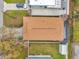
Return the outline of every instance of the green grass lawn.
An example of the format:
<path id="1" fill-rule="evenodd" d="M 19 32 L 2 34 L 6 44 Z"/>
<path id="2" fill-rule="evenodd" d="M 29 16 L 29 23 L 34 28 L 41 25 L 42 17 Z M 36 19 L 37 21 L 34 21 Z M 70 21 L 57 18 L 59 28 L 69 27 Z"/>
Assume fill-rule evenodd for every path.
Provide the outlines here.
<path id="1" fill-rule="evenodd" d="M 52 44 L 48 44 L 44 43 L 45 44 L 40 43 L 36 44 L 33 43 L 33 44 L 28 45 L 30 46 L 29 49 L 29 54 L 32 55 L 50 55 L 54 58 L 52 59 L 65 59 L 65 56 L 61 55 L 59 52 L 59 44 L 54 44 L 56 43 Z"/>
<path id="2" fill-rule="evenodd" d="M 5 2 L 10 3 L 25 3 L 25 0 L 4 0 Z"/>
<path id="3" fill-rule="evenodd" d="M 73 34 L 74 34 L 74 40 L 75 42 L 79 42 L 79 20 L 76 20 L 75 22 Z"/>
<path id="4" fill-rule="evenodd" d="M 23 23 L 23 16 L 28 16 L 28 15 L 27 11 L 19 10 L 21 11 L 15 10 L 8 10 L 10 11 L 6 11 L 4 14 L 4 20 L 3 21 L 5 26 L 10 27 L 22 27 Z"/>

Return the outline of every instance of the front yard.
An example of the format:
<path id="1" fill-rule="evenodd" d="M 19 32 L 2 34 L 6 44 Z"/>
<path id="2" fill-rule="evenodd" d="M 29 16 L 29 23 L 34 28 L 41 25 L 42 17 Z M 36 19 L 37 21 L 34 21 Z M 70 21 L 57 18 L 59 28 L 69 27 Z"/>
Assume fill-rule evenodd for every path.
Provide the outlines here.
<path id="1" fill-rule="evenodd" d="M 6 11 L 4 14 L 4 20 L 3 21 L 5 26 L 8 27 L 22 27 L 23 23 L 23 16 L 28 16 L 28 15 L 27 11 L 19 10 L 8 10 L 10 11 Z"/>
<path id="2" fill-rule="evenodd" d="M 44 43 L 40 43 L 34 44 L 36 43 L 31 43 L 29 46 L 29 54 L 32 55 L 50 55 L 54 58 L 52 59 L 65 59 L 65 56 L 61 55 L 59 52 L 59 44 L 55 43 L 57 44 L 54 43 L 50 44 L 52 43 L 48 44 L 46 43 L 42 44 Z"/>
<path id="3" fill-rule="evenodd" d="M 25 0 L 4 0 L 5 2 L 10 3 L 25 3 Z"/>

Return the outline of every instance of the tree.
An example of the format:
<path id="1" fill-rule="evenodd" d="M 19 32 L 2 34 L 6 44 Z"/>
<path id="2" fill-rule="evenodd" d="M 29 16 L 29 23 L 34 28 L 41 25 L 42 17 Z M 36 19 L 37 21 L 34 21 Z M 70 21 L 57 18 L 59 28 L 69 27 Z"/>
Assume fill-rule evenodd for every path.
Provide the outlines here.
<path id="1" fill-rule="evenodd" d="M 22 44 L 20 43 L 16 43 L 18 42 L 14 39 L 10 39 L 6 40 L 0 41 L 0 50 L 1 50 L 4 57 L 4 59 L 26 59 L 26 58 L 28 54 L 27 55 L 28 52 L 26 51 L 28 51 L 26 47 Z"/>

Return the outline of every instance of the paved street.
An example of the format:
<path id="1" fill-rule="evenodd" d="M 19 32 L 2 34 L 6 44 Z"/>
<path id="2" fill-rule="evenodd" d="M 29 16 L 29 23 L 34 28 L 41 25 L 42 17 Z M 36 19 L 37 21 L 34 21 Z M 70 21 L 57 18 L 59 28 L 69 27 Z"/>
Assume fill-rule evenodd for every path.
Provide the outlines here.
<path id="1" fill-rule="evenodd" d="M 3 12 L 2 12 L 4 7 L 4 3 L 3 0 L 0 0 L 0 27 L 4 26 L 3 25 Z"/>

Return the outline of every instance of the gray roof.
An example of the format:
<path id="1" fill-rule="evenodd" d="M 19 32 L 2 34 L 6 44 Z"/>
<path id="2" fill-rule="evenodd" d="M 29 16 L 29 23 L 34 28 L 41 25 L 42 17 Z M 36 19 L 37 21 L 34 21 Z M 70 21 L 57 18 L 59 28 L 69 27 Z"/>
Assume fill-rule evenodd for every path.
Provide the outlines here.
<path id="1" fill-rule="evenodd" d="M 52 59 L 52 57 L 47 55 L 48 56 L 44 55 L 33 55 L 35 56 L 30 56 L 26 59 Z"/>
<path id="2" fill-rule="evenodd" d="M 37 5 L 31 6 L 31 15 L 34 16 L 58 16 L 66 14 L 69 15 L 69 0 L 62 0 L 61 3 L 61 8 L 53 8 L 46 6 L 35 6 Z"/>
<path id="3" fill-rule="evenodd" d="M 28 57 L 28 59 L 51 59 L 51 57 Z"/>

